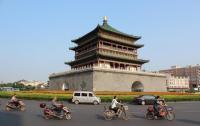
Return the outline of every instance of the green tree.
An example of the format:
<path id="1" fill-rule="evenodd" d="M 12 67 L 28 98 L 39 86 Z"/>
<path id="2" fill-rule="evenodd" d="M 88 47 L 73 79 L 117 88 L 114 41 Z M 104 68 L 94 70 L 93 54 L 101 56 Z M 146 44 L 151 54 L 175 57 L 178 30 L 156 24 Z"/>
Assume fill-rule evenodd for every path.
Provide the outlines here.
<path id="1" fill-rule="evenodd" d="M 22 89 L 25 88 L 25 85 L 18 83 L 15 84 L 11 87 L 16 88 Z"/>
<path id="2" fill-rule="evenodd" d="M 14 83 L 3 83 L 5 84 L 0 84 L 0 87 L 13 87 Z"/>
<path id="3" fill-rule="evenodd" d="M 36 88 L 33 86 L 29 85 L 25 87 L 25 90 L 34 90 Z"/>

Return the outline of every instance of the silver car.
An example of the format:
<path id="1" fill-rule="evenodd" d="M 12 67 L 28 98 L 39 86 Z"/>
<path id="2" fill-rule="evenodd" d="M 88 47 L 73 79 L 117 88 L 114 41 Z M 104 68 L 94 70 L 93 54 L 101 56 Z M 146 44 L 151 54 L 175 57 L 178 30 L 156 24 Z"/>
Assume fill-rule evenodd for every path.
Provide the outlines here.
<path id="1" fill-rule="evenodd" d="M 73 94 L 72 102 L 76 104 L 83 103 L 94 103 L 92 104 L 96 105 L 101 103 L 101 100 L 98 96 L 97 98 L 93 92 L 85 91 L 74 91 Z"/>

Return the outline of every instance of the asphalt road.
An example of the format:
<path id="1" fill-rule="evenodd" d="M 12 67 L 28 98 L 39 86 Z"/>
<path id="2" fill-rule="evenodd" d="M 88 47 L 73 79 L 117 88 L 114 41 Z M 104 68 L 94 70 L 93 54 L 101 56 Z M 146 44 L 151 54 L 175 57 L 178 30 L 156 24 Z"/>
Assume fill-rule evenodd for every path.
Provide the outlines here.
<path id="1" fill-rule="evenodd" d="M 143 106 L 128 104 L 129 108 L 128 114 L 129 118 L 128 120 L 114 119 L 116 120 L 106 121 L 103 116 L 104 105 L 110 105 L 106 103 L 102 103 L 101 105 L 95 105 L 97 106 L 86 104 L 75 105 L 70 103 L 64 102 L 64 104 L 68 106 L 71 109 L 72 113 L 72 120 L 59 120 L 57 119 L 45 120 L 42 115 L 42 111 L 39 107 L 39 104 L 43 102 L 48 103 L 50 103 L 46 101 L 42 101 L 26 100 L 24 101 L 26 105 L 26 111 L 24 112 L 15 111 L 9 112 L 5 111 L 5 104 L 7 103 L 8 99 L 0 99 L 0 126 L 67 126 L 65 125 L 72 126 L 170 126 L 200 126 L 200 102 L 186 102 L 172 103 L 168 103 L 168 105 L 173 106 L 175 109 L 176 114 L 176 118 L 174 121 L 160 120 L 146 120 L 144 116 L 147 106 Z"/>

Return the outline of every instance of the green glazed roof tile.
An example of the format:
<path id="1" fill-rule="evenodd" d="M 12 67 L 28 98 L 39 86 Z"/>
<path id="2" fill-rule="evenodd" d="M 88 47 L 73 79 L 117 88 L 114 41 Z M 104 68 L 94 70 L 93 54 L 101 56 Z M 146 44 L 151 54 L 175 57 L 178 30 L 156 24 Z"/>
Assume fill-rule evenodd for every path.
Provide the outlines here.
<path id="1" fill-rule="evenodd" d="M 105 30 L 119 34 L 124 35 L 130 37 L 137 38 L 135 39 L 139 39 L 142 37 L 136 36 L 135 36 L 128 34 L 122 32 L 116 29 L 111 26 L 106 22 L 104 22 L 103 25 L 98 25 L 99 27 Z"/>

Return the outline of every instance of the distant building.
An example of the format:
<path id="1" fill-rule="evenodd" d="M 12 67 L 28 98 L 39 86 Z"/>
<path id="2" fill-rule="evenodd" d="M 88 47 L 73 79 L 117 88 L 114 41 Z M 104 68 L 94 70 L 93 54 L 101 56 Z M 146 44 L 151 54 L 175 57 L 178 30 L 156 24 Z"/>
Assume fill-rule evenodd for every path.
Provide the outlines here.
<path id="1" fill-rule="evenodd" d="M 0 91 L 19 91 L 19 89 L 18 88 L 8 87 L 0 87 Z"/>
<path id="2" fill-rule="evenodd" d="M 14 83 L 22 84 L 26 86 L 30 86 L 28 85 L 35 87 L 42 87 L 40 86 L 44 87 L 46 84 L 47 86 L 47 83 L 39 81 L 29 81 L 25 80 L 21 80 Z"/>
<path id="3" fill-rule="evenodd" d="M 169 74 L 168 73 L 166 82 L 167 88 L 167 90 L 170 91 L 180 92 L 184 92 L 189 90 L 189 77 L 183 77 L 173 76 Z"/>
<path id="4" fill-rule="evenodd" d="M 166 77 L 164 74 L 154 73 L 143 71 L 141 69 L 142 65 L 148 62 L 148 60 L 138 59 L 138 49 L 145 45 L 137 44 L 137 40 L 141 38 L 140 36 L 136 36 L 124 33 L 114 28 L 108 24 L 106 16 L 102 25 L 99 25 L 91 31 L 79 38 L 71 41 L 78 45 L 69 49 L 75 51 L 75 61 L 66 62 L 66 64 L 71 66 L 71 70 L 63 72 L 58 73 L 54 73 L 49 76 L 49 89 L 66 90 L 81 90 L 104 91 L 155 91 L 159 92 L 166 91 L 166 83 L 165 85 Z"/>
<path id="5" fill-rule="evenodd" d="M 195 66 L 191 66 L 191 65 L 186 67 L 182 67 L 176 66 L 171 67 L 171 69 L 161 70 L 158 72 L 170 74 L 174 76 L 190 77 L 189 78 L 189 82 L 190 90 L 200 91 L 200 65 L 198 64 Z"/>
<path id="6" fill-rule="evenodd" d="M 48 88 L 48 84 L 46 83 L 43 83 L 39 84 L 34 88 L 39 89 L 47 89 Z"/>

